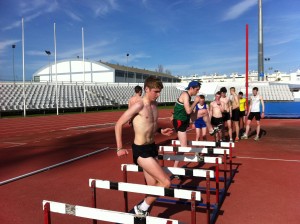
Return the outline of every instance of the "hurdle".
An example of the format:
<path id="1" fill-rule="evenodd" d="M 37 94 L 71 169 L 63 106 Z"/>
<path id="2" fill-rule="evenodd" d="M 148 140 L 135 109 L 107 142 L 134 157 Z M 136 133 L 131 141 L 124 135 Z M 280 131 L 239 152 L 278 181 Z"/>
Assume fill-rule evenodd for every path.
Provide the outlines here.
<path id="1" fill-rule="evenodd" d="M 190 162 L 212 163 L 216 165 L 216 169 L 220 170 L 219 169 L 219 164 L 223 164 L 224 174 L 224 189 L 227 190 L 227 173 L 226 175 L 227 168 L 226 153 L 224 153 L 223 157 L 226 159 L 222 159 L 222 157 L 199 156 L 191 155 L 181 155 L 165 154 L 164 155 L 164 151 L 162 151 L 163 154 L 159 154 L 157 158 L 162 161 L 161 164 L 162 168 L 163 167 L 165 166 L 164 161 L 177 161 Z M 219 175 L 218 177 L 215 178 L 219 178 Z M 224 164 L 223 162 L 224 160 Z"/>
<path id="2" fill-rule="evenodd" d="M 235 147 L 235 143 L 231 142 L 222 142 L 206 141 L 188 141 L 188 145 L 195 146 L 199 146 L 216 147 L 223 147 L 227 148 L 231 147 L 233 148 Z M 175 146 L 180 145 L 180 141 L 178 140 L 173 140 L 172 139 L 171 144 Z"/>
<path id="3" fill-rule="evenodd" d="M 200 190 L 205 190 L 206 194 L 206 204 L 202 203 L 201 202 L 196 204 L 198 206 L 202 206 L 206 208 L 207 216 L 208 217 L 210 217 L 210 211 L 209 207 L 213 209 L 213 214 L 217 212 L 218 211 L 219 191 L 219 184 L 217 179 L 216 182 L 216 188 L 214 189 L 210 188 L 210 179 L 215 178 L 214 172 L 213 170 L 195 169 L 184 168 L 172 167 L 162 167 L 165 172 L 169 174 L 185 176 L 194 177 L 201 177 L 206 179 L 206 185 L 205 189 L 198 187 L 195 189 Z M 139 166 L 134 164 L 121 164 L 121 169 L 123 173 L 123 181 L 127 183 L 128 172 L 141 172 L 143 171 L 142 167 Z M 210 191 L 213 190 L 216 192 L 216 200 L 215 204 L 211 204 L 210 201 Z M 125 210 L 125 212 L 129 208 L 125 206 L 128 205 L 128 199 L 127 192 L 124 192 Z M 166 200 L 158 198 L 157 201 L 165 202 Z M 187 204 L 186 202 L 176 201 L 177 204 L 178 203 Z M 168 200 L 168 202 L 171 202 L 171 200 Z M 218 174 L 215 175 L 218 176 Z"/>
<path id="4" fill-rule="evenodd" d="M 184 168 L 172 167 L 162 167 L 162 168 L 165 172 L 169 174 L 182 176 L 195 177 L 205 178 L 207 182 L 208 181 L 212 180 L 210 179 L 215 179 L 216 181 L 216 188 L 212 189 L 212 188 L 207 189 L 205 186 L 205 188 L 197 186 L 195 190 L 203 190 L 207 193 L 205 194 L 208 195 L 208 191 L 215 191 L 216 193 L 216 198 L 215 200 L 216 206 L 219 202 L 219 180 L 215 178 L 215 174 L 213 170 L 197 169 Z M 128 172 L 141 172 L 143 171 L 142 167 L 139 166 L 134 164 L 121 164 L 121 170 L 123 173 L 123 181 L 127 183 L 128 177 Z M 206 204 L 199 203 L 198 206 L 206 206 Z M 127 195 L 124 195 L 125 200 L 127 200 Z M 218 173 L 220 169 L 216 169 L 216 173 Z M 128 208 L 125 207 L 126 212 Z M 220 174 L 216 174 L 217 177 Z M 175 186 L 173 183 L 171 186 Z M 206 200 L 209 201 L 208 197 Z"/>
<path id="5" fill-rule="evenodd" d="M 195 146 L 205 146 L 209 147 L 207 150 L 207 154 L 220 154 L 219 152 L 223 151 L 219 148 L 213 148 L 216 147 L 220 147 L 229 148 L 229 163 L 230 175 L 230 179 L 232 180 L 234 175 L 237 170 L 234 170 L 233 172 L 232 163 L 232 150 L 235 146 L 235 143 L 229 142 L 221 142 L 203 141 L 188 141 L 188 145 Z M 172 146 L 180 146 L 180 141 L 178 140 L 172 140 L 171 142 Z M 227 151 L 226 154 L 228 155 Z M 226 156 L 225 158 L 227 158 Z"/>
<path id="6" fill-rule="evenodd" d="M 57 213 L 65 215 L 69 215 L 84 218 L 114 223 L 125 224 L 180 224 L 180 222 L 176 220 L 147 216 L 145 217 L 139 217 L 133 214 L 114 211 L 94 208 L 86 207 L 84 206 L 74 205 L 58 202 L 43 200 L 44 224 L 51 224 L 51 212 Z"/>
<path id="7" fill-rule="evenodd" d="M 151 195 L 159 197 L 163 196 L 166 197 L 171 197 L 181 199 L 189 200 L 191 204 L 191 224 L 196 224 L 196 201 L 201 201 L 201 192 L 182 189 L 176 189 L 166 188 L 158 186 L 152 186 L 139 184 L 120 182 L 114 182 L 106 180 L 89 179 L 89 185 L 92 189 L 92 195 L 93 199 L 92 206 L 96 208 L 96 188 L 115 190 L 140 194 L 144 194 Z M 127 203 L 127 201 L 124 202 Z"/>

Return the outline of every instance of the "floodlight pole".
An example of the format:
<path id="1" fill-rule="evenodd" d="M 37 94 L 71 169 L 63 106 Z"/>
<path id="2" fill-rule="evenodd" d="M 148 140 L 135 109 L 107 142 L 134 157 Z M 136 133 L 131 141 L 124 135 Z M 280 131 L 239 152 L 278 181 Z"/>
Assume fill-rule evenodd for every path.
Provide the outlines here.
<path id="1" fill-rule="evenodd" d="M 26 117 L 26 102 L 25 85 L 25 62 L 24 45 L 24 18 L 22 18 L 22 59 L 23 75 L 23 116 Z"/>
<path id="2" fill-rule="evenodd" d="M 12 49 L 13 53 L 13 61 L 12 59 L 13 63 L 13 72 L 14 84 L 14 86 L 16 81 L 15 74 L 15 68 L 14 55 L 14 50 L 16 46 L 14 43 L 12 46 L 13 51 Z"/>
<path id="3" fill-rule="evenodd" d="M 82 60 L 83 66 L 83 76 L 84 80 L 83 84 L 84 98 L 84 113 L 86 113 L 86 96 L 85 81 L 85 61 L 84 46 L 84 30 L 82 26 L 82 52 L 83 56 Z"/>
<path id="4" fill-rule="evenodd" d="M 50 58 L 51 52 L 49 50 L 45 50 L 45 52 L 48 56 L 48 60 L 49 74 L 49 82 L 52 81 L 52 77 L 50 80 Z"/>
<path id="5" fill-rule="evenodd" d="M 129 53 L 126 54 L 127 63 L 126 68 L 127 66 L 126 70 L 127 76 L 127 81 L 129 84 L 128 73 L 128 61 Z"/>
<path id="6" fill-rule="evenodd" d="M 263 17 L 262 6 L 262 0 L 258 0 L 258 81 L 264 81 L 264 59 L 263 42 L 263 20 L 262 15 Z"/>
<path id="7" fill-rule="evenodd" d="M 58 100 L 59 97 L 58 92 L 58 85 L 57 70 L 57 59 L 56 55 L 57 57 L 56 46 L 56 25 L 54 22 L 54 51 L 55 67 L 55 73 L 56 81 L 55 85 L 56 93 L 56 103 L 57 115 L 59 115 L 59 111 Z M 52 80 L 52 72 L 51 74 L 51 82 Z"/>

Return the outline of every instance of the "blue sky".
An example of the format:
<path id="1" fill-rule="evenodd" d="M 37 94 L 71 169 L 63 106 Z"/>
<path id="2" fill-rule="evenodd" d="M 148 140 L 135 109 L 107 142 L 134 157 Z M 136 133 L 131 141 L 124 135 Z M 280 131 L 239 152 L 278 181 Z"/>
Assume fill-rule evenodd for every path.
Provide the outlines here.
<path id="1" fill-rule="evenodd" d="M 126 65 L 126 54 L 129 53 L 128 62 L 129 66 L 154 70 L 160 65 L 169 70 L 175 75 L 210 74 L 208 73 L 230 74 L 234 72 L 245 73 L 245 25 L 249 23 L 249 70 L 257 70 L 257 25 L 258 17 L 257 0 L 84 0 L 0 0 L 0 80 L 12 80 L 12 44 L 16 44 L 15 55 L 15 69 L 17 77 L 21 80 L 22 74 L 21 17 L 25 20 L 25 68 L 26 79 L 31 79 L 33 73 L 49 62 L 44 50 L 52 51 L 51 61 L 54 61 L 53 23 L 56 22 L 57 44 L 57 59 L 62 60 L 75 58 L 82 55 L 81 46 L 81 29 L 84 28 L 85 38 L 85 56 L 91 60 L 99 60 Z M 300 65 L 300 0 L 263 0 L 264 22 L 264 56 L 272 59 L 264 65 L 266 71 L 270 66 L 274 69 L 287 72 L 296 70 Z"/>

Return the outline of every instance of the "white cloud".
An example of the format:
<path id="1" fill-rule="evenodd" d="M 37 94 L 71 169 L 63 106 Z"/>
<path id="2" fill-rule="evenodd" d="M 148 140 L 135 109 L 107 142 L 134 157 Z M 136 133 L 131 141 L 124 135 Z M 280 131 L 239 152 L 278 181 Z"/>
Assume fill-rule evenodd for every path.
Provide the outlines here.
<path id="1" fill-rule="evenodd" d="M 0 52 L 4 51 L 7 47 L 10 47 L 10 49 L 12 45 L 17 43 L 21 41 L 20 40 L 12 39 L 13 40 L 9 40 L 1 41 L 0 44 Z"/>
<path id="2" fill-rule="evenodd" d="M 81 17 L 74 13 L 68 10 L 65 10 L 66 14 L 71 18 L 76 21 L 82 22 L 80 21 L 82 21 Z"/>
<path id="3" fill-rule="evenodd" d="M 256 5 L 257 4 L 257 0 L 243 0 L 243 1 L 231 7 L 224 15 L 222 20 L 224 21 L 236 19 L 237 18 L 247 11 L 252 7 Z"/>
<path id="4" fill-rule="evenodd" d="M 58 3 L 55 1 L 49 2 L 45 0 L 33 0 L 35 1 L 25 2 L 27 3 L 23 2 L 20 5 L 20 14 L 22 14 L 24 19 L 24 22 L 29 22 L 33 20 L 46 13 L 50 13 L 58 9 Z M 4 31 L 13 29 L 21 26 L 21 19 L 19 20 L 14 22 L 3 28 L 1 29 Z M 32 13 L 33 11 L 37 11 L 36 13 Z"/>
<path id="5" fill-rule="evenodd" d="M 116 0 L 104 0 L 102 1 L 94 1 L 88 2 L 86 3 L 90 5 L 88 6 L 93 10 L 96 17 L 101 16 L 103 16 L 111 12 L 112 11 L 119 10 L 119 5 Z"/>

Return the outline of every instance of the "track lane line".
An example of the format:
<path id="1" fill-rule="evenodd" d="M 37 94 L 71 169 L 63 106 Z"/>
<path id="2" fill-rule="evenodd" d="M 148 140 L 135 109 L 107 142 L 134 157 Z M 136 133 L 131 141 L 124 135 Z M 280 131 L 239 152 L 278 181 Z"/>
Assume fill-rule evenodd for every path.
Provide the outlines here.
<path id="1" fill-rule="evenodd" d="M 13 178 L 5 180 L 1 182 L 0 181 L 0 186 L 16 181 L 33 175 L 49 170 L 66 164 L 73 162 L 86 157 L 102 152 L 109 149 L 111 147 L 107 147 L 100 149 L 90 153 L 85 154 L 81 156 L 76 157 L 62 162 L 54 164 L 55 165 L 48 166 L 41 169 L 30 172 Z"/>
<path id="2" fill-rule="evenodd" d="M 280 159 L 276 158 L 272 159 L 273 158 L 268 158 L 252 157 L 244 157 L 236 156 L 236 158 L 245 159 L 260 160 L 271 161 L 275 161 L 290 162 L 295 162 L 300 163 L 300 160 L 294 160 Z"/>

